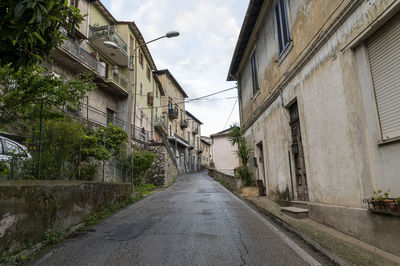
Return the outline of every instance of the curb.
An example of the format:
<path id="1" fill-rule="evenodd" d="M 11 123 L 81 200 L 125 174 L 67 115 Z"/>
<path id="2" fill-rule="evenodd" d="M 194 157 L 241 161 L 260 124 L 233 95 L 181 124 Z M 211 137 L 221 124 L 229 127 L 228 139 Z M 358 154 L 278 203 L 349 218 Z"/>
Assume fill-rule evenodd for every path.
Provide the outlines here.
<path id="1" fill-rule="evenodd" d="M 238 197 L 243 201 L 252 206 L 270 218 L 280 226 L 286 229 L 294 234 L 304 241 L 307 244 L 316 250 L 327 256 L 332 261 L 340 265 L 400 265 L 400 258 L 396 256 L 353 238 L 338 231 L 337 234 L 343 235 L 361 245 L 365 245 L 369 247 L 358 246 L 354 243 L 342 239 L 332 234 L 323 231 L 311 225 L 306 225 L 315 230 L 313 233 L 321 237 L 326 237 L 325 241 L 318 241 L 314 235 L 314 237 L 306 230 L 301 230 L 306 223 L 304 223 L 299 218 L 298 225 L 289 223 L 291 221 L 286 221 L 283 217 L 287 217 L 288 220 L 295 219 L 280 213 L 282 217 L 280 217 L 271 211 L 260 206 L 256 203 L 247 199 Z M 303 226 L 299 225 L 301 222 Z M 354 252 L 351 251 L 352 247 Z"/>

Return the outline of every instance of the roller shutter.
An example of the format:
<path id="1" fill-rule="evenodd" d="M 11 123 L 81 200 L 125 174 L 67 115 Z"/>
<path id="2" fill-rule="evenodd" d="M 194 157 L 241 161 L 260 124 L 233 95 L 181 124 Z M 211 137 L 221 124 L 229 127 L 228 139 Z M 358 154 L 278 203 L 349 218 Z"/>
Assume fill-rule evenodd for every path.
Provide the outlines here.
<path id="1" fill-rule="evenodd" d="M 381 129 L 383 141 L 395 138 L 400 137 L 400 15 L 398 14 L 372 36 L 367 42 L 368 52 L 372 77 Z"/>

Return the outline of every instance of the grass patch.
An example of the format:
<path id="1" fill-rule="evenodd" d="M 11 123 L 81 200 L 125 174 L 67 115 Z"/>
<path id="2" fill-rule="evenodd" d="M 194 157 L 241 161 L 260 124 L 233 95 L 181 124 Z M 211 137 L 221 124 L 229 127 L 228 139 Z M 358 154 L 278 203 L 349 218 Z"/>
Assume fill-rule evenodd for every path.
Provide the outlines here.
<path id="1" fill-rule="evenodd" d="M 175 175 L 172 180 L 168 183 L 166 187 L 170 187 L 172 185 L 176 182 L 177 178 Z"/>
<path id="2" fill-rule="evenodd" d="M 149 194 L 154 190 L 158 189 L 158 187 L 152 184 L 144 184 L 146 185 L 135 186 L 135 192 L 139 192 L 144 196 Z"/>
<path id="3" fill-rule="evenodd" d="M 230 185 L 230 184 L 222 180 L 218 181 L 218 182 L 230 191 L 233 191 L 233 189 Z"/>
<path id="4" fill-rule="evenodd" d="M 131 204 L 137 202 L 130 196 L 128 199 L 123 202 L 117 204 L 113 204 L 109 207 L 97 213 L 94 213 L 89 215 L 84 218 L 84 221 L 86 226 L 90 226 L 96 224 L 101 221 L 113 214 L 119 210 Z"/>

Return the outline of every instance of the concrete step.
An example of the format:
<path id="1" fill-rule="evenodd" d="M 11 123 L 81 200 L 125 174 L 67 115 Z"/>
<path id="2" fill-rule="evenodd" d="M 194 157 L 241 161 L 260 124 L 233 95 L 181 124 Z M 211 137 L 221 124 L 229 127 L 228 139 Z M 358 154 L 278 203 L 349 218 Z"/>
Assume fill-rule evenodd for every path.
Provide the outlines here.
<path id="1" fill-rule="evenodd" d="M 293 207 L 281 207 L 280 209 L 283 213 L 288 215 L 294 218 L 302 219 L 303 218 L 308 218 L 309 216 L 309 211 L 308 209 Z"/>
<path id="2" fill-rule="evenodd" d="M 290 206 L 298 208 L 308 209 L 308 203 L 307 201 L 303 201 L 294 200 L 290 201 Z"/>

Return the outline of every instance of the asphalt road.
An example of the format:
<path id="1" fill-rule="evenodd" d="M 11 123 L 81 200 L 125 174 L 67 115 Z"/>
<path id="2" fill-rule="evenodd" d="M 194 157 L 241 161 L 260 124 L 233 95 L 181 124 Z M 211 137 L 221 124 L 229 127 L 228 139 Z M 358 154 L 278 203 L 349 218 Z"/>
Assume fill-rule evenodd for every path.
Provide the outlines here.
<path id="1" fill-rule="evenodd" d="M 85 235 L 80 238 L 65 242 L 58 246 L 52 251 L 32 262 L 36 265 L 186 265 L 322 265 L 310 253 L 279 230 L 261 215 L 233 195 L 218 183 L 214 181 L 204 173 L 181 176 L 177 183 L 164 191 L 153 195 L 129 207 L 114 215 L 95 227 L 93 232 Z"/>

